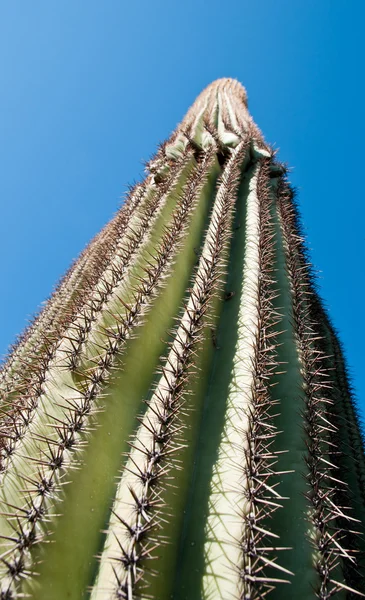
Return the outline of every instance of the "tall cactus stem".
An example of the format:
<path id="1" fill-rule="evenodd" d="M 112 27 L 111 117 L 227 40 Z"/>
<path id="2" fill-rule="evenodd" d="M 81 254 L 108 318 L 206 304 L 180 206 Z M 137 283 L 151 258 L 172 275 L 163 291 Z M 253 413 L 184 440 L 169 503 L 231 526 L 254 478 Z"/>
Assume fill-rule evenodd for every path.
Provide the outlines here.
<path id="1" fill-rule="evenodd" d="M 286 173 L 249 114 L 245 89 L 234 79 L 222 79 L 212 83 L 197 98 L 178 127 L 145 166 L 146 178 L 131 189 L 124 205 L 75 261 L 39 314 L 15 344 L 0 372 L 0 600 L 28 598 L 35 600 L 251 600 L 293 598 L 297 600 L 350 600 L 365 596 L 365 476 L 364 438 L 340 341 L 319 296 L 302 233 L 298 209 Z"/>

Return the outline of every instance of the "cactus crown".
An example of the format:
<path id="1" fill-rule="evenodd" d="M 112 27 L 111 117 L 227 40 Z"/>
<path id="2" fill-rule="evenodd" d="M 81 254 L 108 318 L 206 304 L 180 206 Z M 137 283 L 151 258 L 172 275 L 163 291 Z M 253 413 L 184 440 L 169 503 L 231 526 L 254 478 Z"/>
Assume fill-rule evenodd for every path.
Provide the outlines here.
<path id="1" fill-rule="evenodd" d="M 135 598 L 229 600 L 294 597 L 298 600 L 365 597 L 365 466 L 362 436 L 340 342 L 317 292 L 303 237 L 296 202 L 285 171 L 249 116 L 245 89 L 233 78 L 213 82 L 199 96 L 179 126 L 148 163 L 146 179 L 134 187 L 117 215 L 90 243 L 59 284 L 46 305 L 18 341 L 1 369 L 0 462 L 0 598 L 131 600 Z"/>

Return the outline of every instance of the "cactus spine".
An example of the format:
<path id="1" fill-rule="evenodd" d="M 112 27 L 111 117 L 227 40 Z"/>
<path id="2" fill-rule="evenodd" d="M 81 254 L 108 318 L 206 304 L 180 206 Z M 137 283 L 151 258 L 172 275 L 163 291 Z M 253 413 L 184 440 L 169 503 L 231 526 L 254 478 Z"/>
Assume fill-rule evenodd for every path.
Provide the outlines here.
<path id="1" fill-rule="evenodd" d="M 317 293 L 302 234 L 295 199 L 282 166 L 249 116 L 245 91 L 237 81 L 224 79 L 212 83 L 197 99 L 180 125 L 148 164 L 146 180 L 132 188 L 123 207 L 74 263 L 45 307 L 15 345 L 1 371 L 0 513 L 0 598 L 129 600 L 137 598 L 227 600 L 294 597 L 299 600 L 365 597 L 365 464 L 362 434 L 340 342 Z"/>

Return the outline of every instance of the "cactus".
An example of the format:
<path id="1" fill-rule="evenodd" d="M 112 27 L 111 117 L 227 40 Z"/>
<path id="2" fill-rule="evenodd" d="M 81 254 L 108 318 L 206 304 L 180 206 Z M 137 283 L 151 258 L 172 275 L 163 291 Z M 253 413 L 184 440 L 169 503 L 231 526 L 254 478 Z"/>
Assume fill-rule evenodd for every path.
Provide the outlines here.
<path id="1" fill-rule="evenodd" d="M 299 600 L 365 597 L 365 466 L 363 437 L 340 342 L 320 299 L 304 242 L 294 193 L 289 184 L 285 165 L 280 163 L 249 116 L 245 89 L 235 80 L 222 78 L 202 92 L 175 131 L 146 166 L 146 179 L 131 189 L 120 211 L 88 246 L 66 274 L 45 306 L 15 345 L 1 370 L 0 599 L 5 600 L 28 597 L 40 600 L 110 600 L 138 598 L 208 600 L 295 598 Z"/>

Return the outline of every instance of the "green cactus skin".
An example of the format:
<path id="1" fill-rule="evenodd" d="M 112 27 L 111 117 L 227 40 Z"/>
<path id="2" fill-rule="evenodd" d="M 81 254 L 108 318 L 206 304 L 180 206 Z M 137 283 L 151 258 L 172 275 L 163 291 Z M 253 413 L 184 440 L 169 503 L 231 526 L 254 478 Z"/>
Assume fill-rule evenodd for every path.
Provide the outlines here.
<path id="1" fill-rule="evenodd" d="M 0 600 L 31 597 L 37 600 L 126 600 L 154 598 L 158 600 L 242 600 L 295 598 L 301 600 L 365 597 L 365 474 L 364 441 L 341 344 L 318 295 L 302 233 L 297 205 L 285 171 L 249 116 L 245 89 L 234 79 L 220 79 L 201 93 L 180 125 L 147 165 L 146 179 L 132 188 L 122 208 L 73 264 L 41 312 L 14 346 L 0 372 Z"/>

